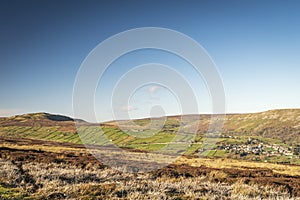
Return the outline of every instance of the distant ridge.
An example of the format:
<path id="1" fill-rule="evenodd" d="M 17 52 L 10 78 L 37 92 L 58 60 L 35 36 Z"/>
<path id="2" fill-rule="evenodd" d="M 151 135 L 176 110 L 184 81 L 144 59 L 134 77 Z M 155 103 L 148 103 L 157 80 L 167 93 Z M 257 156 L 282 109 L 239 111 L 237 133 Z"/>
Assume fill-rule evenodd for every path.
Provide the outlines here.
<path id="1" fill-rule="evenodd" d="M 74 121 L 82 122 L 86 122 L 84 120 L 78 119 L 74 119 L 70 117 L 62 115 L 56 114 L 52 114 L 44 112 L 41 112 L 37 113 L 32 113 L 17 115 L 9 117 L 4 117 L 0 118 L 0 126 L 20 126 L 18 125 L 25 126 L 32 126 L 34 125 L 49 126 L 74 124 Z"/>
<path id="2" fill-rule="evenodd" d="M 245 116 L 252 117 L 257 116 L 255 117 L 262 116 L 271 115 L 274 117 L 275 113 L 278 116 L 291 118 L 289 117 L 294 116 L 296 116 L 300 118 L 300 108 L 294 108 L 289 109 L 274 109 L 260 112 L 242 113 L 236 113 L 214 114 L 192 114 L 178 115 L 174 115 L 158 117 L 152 118 L 154 119 L 166 118 L 171 119 L 178 119 L 182 117 L 183 116 L 187 116 L 191 118 L 197 118 L 199 117 L 203 119 L 207 119 L 211 117 L 212 116 L 217 116 L 219 115 L 231 117 L 229 116 L 241 116 L 239 117 Z M 6 121 L 24 122 L 25 121 L 41 121 L 45 120 L 55 122 L 84 122 L 88 123 L 85 120 L 81 119 L 75 119 L 68 116 L 57 114 L 53 114 L 45 112 L 40 112 L 36 113 L 30 113 L 17 115 L 9 117 L 1 117 L 0 115 L 0 124 L 1 126 L 1 122 Z M 129 119 L 124 119 L 120 120 L 112 120 L 100 123 L 103 124 L 112 124 L 116 122 L 125 122 L 129 120 Z M 144 117 L 146 118 L 142 118 L 130 119 L 132 120 L 136 121 L 141 120 L 150 120 L 151 118 L 149 117 Z"/>
<path id="3" fill-rule="evenodd" d="M 265 111 L 258 112 L 240 113 L 235 113 L 215 114 L 194 114 L 176 115 L 172 115 L 157 117 L 152 118 L 150 117 L 145 117 L 141 118 L 131 119 L 130 120 L 136 121 L 141 120 L 145 120 L 166 118 L 171 119 L 178 119 L 182 117 L 182 116 L 186 116 L 191 118 L 196 118 L 201 117 L 202 119 L 204 118 L 206 119 L 211 117 L 212 116 L 225 116 L 223 117 L 230 116 L 253 116 L 258 115 L 256 116 L 266 115 L 270 115 L 274 114 L 283 115 L 285 116 L 290 114 L 293 115 L 299 115 L 300 113 L 300 108 L 291 108 L 287 109 L 273 109 Z M 119 120 L 112 120 L 104 122 L 104 124 L 106 123 L 108 124 L 118 122 L 125 122 L 129 120 L 127 119 L 123 119 Z"/>

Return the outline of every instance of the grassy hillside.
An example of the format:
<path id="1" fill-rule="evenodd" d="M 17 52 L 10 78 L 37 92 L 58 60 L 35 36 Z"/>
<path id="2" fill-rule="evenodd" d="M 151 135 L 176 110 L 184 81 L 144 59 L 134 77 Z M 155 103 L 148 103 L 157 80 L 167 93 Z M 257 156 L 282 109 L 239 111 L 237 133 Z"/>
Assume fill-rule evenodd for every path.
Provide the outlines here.
<path id="1" fill-rule="evenodd" d="M 300 140 L 300 109 L 288 109 L 286 110 L 273 110 L 265 112 L 249 114 L 243 114 L 227 115 L 224 130 L 225 134 L 242 135 L 253 135 L 271 138 L 278 139 L 286 142 L 292 144 L 299 144 Z"/>
<path id="2" fill-rule="evenodd" d="M 150 119 L 144 119 L 134 120 L 132 125 L 129 121 L 114 121 L 101 124 L 101 129 L 99 125 L 85 122 L 80 119 L 80 126 L 76 130 L 74 120 L 71 118 L 59 115 L 53 115 L 46 113 L 37 113 L 21 115 L 5 118 L 0 118 L 0 136 L 11 137 L 17 137 L 66 142 L 81 144 L 81 138 L 86 143 L 103 145 L 110 141 L 114 144 L 120 147 L 150 151 L 160 150 L 172 141 L 174 151 L 181 149 L 182 145 L 179 141 L 186 141 L 191 139 L 192 143 L 188 147 L 185 153 L 187 155 L 195 155 L 202 149 L 208 148 L 206 145 L 207 141 L 216 144 L 211 152 L 206 152 L 205 156 L 225 158 L 224 157 L 271 162 L 286 162 L 296 164 L 300 163 L 296 156 L 288 156 L 284 155 L 276 156 L 250 154 L 243 156 L 243 152 L 228 150 L 225 151 L 225 146 L 234 145 L 246 146 L 249 137 L 267 146 L 265 152 L 274 153 L 275 144 L 287 151 L 292 151 L 293 147 L 300 143 L 300 109 L 290 109 L 286 110 L 273 110 L 259 113 L 243 114 L 229 114 L 225 116 L 223 131 L 220 138 L 207 138 L 206 132 L 211 121 L 211 115 L 188 116 L 189 121 L 182 124 L 180 121 L 182 116 L 171 116 L 167 118 L 160 131 L 156 132 L 155 126 L 159 127 L 161 120 L 152 121 L 152 129 L 149 128 Z M 182 125 L 188 130 L 188 127 L 198 125 L 196 136 L 188 132 L 178 135 L 177 132 Z M 81 134 L 79 138 L 78 130 Z"/>

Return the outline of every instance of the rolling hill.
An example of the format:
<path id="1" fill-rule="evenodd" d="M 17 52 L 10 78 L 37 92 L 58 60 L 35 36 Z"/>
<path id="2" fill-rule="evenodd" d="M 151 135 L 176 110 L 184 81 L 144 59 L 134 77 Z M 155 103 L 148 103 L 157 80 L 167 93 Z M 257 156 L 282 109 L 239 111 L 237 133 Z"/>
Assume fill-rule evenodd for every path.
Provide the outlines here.
<path id="1" fill-rule="evenodd" d="M 272 110 L 258 113 L 240 114 L 227 114 L 224 118 L 224 124 L 222 133 L 216 139 L 213 135 L 209 140 L 217 144 L 214 148 L 215 152 L 207 155 L 221 157 L 227 156 L 235 158 L 241 158 L 239 154 L 230 152 L 226 152 L 219 146 L 234 145 L 245 145 L 248 139 L 252 138 L 272 148 L 276 145 L 290 150 L 300 143 L 300 109 L 286 109 L 282 110 Z M 193 135 L 192 142 L 185 154 L 192 155 L 199 152 L 199 149 L 205 148 L 204 141 L 207 137 L 206 132 L 211 121 L 211 115 L 191 115 L 188 122 L 183 124 L 180 121 L 182 116 L 171 116 L 167 117 L 165 122 L 160 130 L 156 134 L 156 130 L 148 129 L 148 125 L 152 119 L 142 119 L 134 120 L 132 125 L 129 121 L 124 120 L 120 121 L 112 121 L 100 124 L 106 137 L 116 145 L 123 148 L 136 149 L 147 151 L 155 151 L 160 149 L 175 138 L 177 132 L 182 125 L 186 127 L 197 124 L 197 133 L 195 137 Z M 0 137 L 14 137 L 56 141 L 59 142 L 68 142 L 77 144 L 81 144 L 83 139 L 85 143 L 96 145 L 105 145 L 105 142 L 100 138 L 95 138 L 95 133 L 101 132 L 99 124 L 94 124 L 86 122 L 82 120 L 77 120 L 81 124 L 76 128 L 74 119 L 60 115 L 54 115 L 47 113 L 33 113 L 4 118 L 0 118 Z M 261 155 L 257 156 L 251 155 L 248 159 L 261 159 Z M 184 142 L 184 137 L 188 137 L 193 134 L 187 134 L 180 136 Z M 146 134 L 147 137 L 140 137 L 140 134 Z M 162 122 L 157 118 L 157 123 Z M 122 126 L 122 130 L 117 126 Z M 275 159 L 276 163 L 279 160 Z M 81 133 L 80 137 L 78 132 Z M 199 118 L 199 120 L 194 119 Z"/>

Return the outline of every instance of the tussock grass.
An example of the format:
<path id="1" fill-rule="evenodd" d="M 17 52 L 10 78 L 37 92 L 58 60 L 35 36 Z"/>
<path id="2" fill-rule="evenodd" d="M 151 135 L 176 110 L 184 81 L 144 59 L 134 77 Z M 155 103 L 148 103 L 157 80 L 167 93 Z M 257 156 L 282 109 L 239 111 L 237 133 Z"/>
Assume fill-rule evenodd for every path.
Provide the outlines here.
<path id="1" fill-rule="evenodd" d="M 289 193 L 282 187 L 272 187 L 250 184 L 240 181 L 233 184 L 222 182 L 227 176 L 218 171 L 212 171 L 208 176 L 215 180 L 210 180 L 206 176 L 188 178 L 184 177 L 173 178 L 166 176 L 154 177 L 149 173 L 140 173 L 136 174 L 128 173 L 123 173 L 117 170 L 106 168 L 98 168 L 95 166 L 91 166 L 84 168 L 79 168 L 68 164 L 44 163 L 25 163 L 19 165 L 10 161 L 0 160 L 0 184 L 8 186 L 15 189 L 0 189 L 0 199 L 9 199 L 14 196 L 18 195 L 28 199 L 125 199 L 221 199 L 287 199 L 295 199 L 289 197 Z"/>

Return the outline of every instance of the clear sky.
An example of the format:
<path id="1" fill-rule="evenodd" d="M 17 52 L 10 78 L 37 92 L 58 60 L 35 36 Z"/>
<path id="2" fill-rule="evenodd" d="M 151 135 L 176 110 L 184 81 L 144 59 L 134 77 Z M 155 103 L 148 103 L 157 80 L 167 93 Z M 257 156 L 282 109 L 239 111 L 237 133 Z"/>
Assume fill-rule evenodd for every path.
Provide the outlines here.
<path id="1" fill-rule="evenodd" d="M 90 51 L 102 41 L 115 34 L 129 29 L 141 27 L 162 27 L 177 30 L 193 38 L 205 48 L 216 64 L 223 80 L 225 90 L 227 112 L 251 112 L 262 111 L 277 108 L 300 108 L 300 102 L 300 58 L 300 1 L 285 0 L 279 1 L 274 0 L 201 1 L 78 1 L 31 1 L 1 0 L 0 6 L 0 116 L 31 112 L 43 112 L 58 113 L 72 116 L 72 92 L 76 74 L 81 64 Z M 170 64 L 187 76 L 192 83 L 199 101 L 199 113 L 209 113 L 211 109 L 208 93 L 203 83 L 196 78 L 191 70 L 185 70 L 184 63 L 173 56 L 155 51 L 143 51 L 119 60 L 113 64 L 112 68 L 106 75 L 96 94 L 96 108 L 106 107 L 105 93 L 111 90 L 113 82 L 117 80 L 117 74 L 121 75 L 124 64 L 128 67 L 146 62 L 157 62 Z M 174 97 L 166 91 L 157 92 L 155 86 L 146 86 L 135 93 L 132 101 L 139 99 L 148 100 L 142 94 L 144 90 L 160 96 L 151 99 L 164 99 L 168 106 L 164 114 L 178 114 L 178 105 L 170 106 L 169 101 Z M 135 117 L 147 116 L 150 112 L 138 102 L 132 103 L 136 105 L 129 109 Z M 111 113 L 104 109 L 98 109 L 97 114 L 103 120 L 111 119 Z M 138 105 L 144 109 L 135 109 Z"/>

